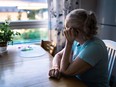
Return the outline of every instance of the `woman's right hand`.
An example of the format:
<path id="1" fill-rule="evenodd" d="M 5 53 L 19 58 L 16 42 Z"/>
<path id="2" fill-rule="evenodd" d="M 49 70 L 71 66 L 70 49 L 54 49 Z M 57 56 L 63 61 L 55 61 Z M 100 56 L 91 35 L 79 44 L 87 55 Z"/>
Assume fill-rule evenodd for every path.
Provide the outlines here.
<path id="1" fill-rule="evenodd" d="M 67 40 L 68 43 L 69 41 L 69 43 L 73 44 L 73 42 L 75 39 L 74 31 L 73 28 L 66 28 L 68 29 L 64 30 L 64 34 Z"/>
<path id="2" fill-rule="evenodd" d="M 53 78 L 60 79 L 61 74 L 58 68 L 52 68 L 49 72 L 49 76 Z"/>

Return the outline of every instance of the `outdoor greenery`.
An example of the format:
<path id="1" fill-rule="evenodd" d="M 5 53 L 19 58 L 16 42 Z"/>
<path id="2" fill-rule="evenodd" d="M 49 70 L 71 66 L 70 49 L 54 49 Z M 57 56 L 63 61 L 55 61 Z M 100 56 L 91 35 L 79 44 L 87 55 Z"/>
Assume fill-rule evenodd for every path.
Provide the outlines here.
<path id="1" fill-rule="evenodd" d="M 36 10 L 29 10 L 28 17 L 30 19 L 35 19 Z"/>
<path id="2" fill-rule="evenodd" d="M 16 35 L 20 35 L 20 33 L 18 32 L 14 32 L 14 31 L 10 29 L 10 23 L 7 21 L 3 22 L 5 23 L 0 24 L 0 42 L 6 42 L 13 41 L 13 37 Z"/>
<path id="3" fill-rule="evenodd" d="M 42 39 L 47 40 L 48 38 L 48 30 L 47 29 L 43 29 L 39 28 L 41 29 L 22 29 L 14 30 L 19 32 L 22 34 L 19 36 L 14 37 L 13 41 L 15 45 L 16 44 L 29 43 L 38 42 L 42 40 Z"/>
<path id="4" fill-rule="evenodd" d="M 24 32 L 21 37 L 24 39 L 36 39 L 40 38 L 40 35 L 38 30 L 33 30 L 35 31 L 31 30 L 27 31 L 29 32 Z"/>

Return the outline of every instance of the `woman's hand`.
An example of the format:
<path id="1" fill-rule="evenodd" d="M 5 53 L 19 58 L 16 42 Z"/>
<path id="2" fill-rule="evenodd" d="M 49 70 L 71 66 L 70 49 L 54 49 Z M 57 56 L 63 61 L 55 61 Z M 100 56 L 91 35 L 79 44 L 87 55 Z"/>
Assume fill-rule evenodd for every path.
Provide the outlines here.
<path id="1" fill-rule="evenodd" d="M 58 68 L 56 67 L 52 68 L 49 72 L 49 76 L 53 78 L 60 79 L 61 74 Z"/>
<path id="2" fill-rule="evenodd" d="M 74 31 L 72 28 L 66 28 L 68 29 L 64 30 L 64 34 L 68 42 L 72 44 L 75 38 Z"/>

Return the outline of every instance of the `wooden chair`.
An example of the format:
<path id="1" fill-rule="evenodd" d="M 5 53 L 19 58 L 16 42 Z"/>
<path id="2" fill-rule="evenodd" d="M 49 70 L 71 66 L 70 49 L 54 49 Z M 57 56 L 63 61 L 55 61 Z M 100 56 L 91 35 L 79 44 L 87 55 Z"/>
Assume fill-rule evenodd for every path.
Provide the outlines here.
<path id="1" fill-rule="evenodd" d="M 53 56 L 55 55 L 56 47 L 56 43 L 55 43 L 51 41 L 46 41 L 42 40 L 41 43 L 41 47 L 43 48 Z"/>
<path id="2" fill-rule="evenodd" d="M 115 81 L 112 81 L 112 78 L 111 78 L 112 77 L 112 72 L 114 67 L 115 59 L 116 59 L 116 42 L 115 41 L 111 41 L 111 40 L 103 40 L 107 47 L 107 50 L 108 50 L 108 62 L 110 63 L 108 64 L 108 72 L 109 72 L 109 75 L 108 78 L 110 82 L 110 85 L 113 85 L 114 84 L 114 82 L 116 83 Z M 116 73 L 116 72 L 115 72 Z M 111 87 L 112 87 L 112 86 Z M 114 86 L 113 86 L 114 87 Z"/>

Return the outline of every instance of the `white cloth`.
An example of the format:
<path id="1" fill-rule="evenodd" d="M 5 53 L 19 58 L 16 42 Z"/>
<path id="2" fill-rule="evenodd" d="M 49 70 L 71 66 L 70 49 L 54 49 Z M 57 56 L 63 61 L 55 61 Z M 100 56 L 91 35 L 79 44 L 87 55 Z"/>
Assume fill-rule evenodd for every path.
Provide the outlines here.
<path id="1" fill-rule="evenodd" d="M 42 55 L 46 54 L 46 51 L 41 48 L 40 46 L 36 45 L 26 45 L 19 47 L 20 52 L 20 56 L 23 57 L 29 58 L 34 57 L 42 56 Z"/>

